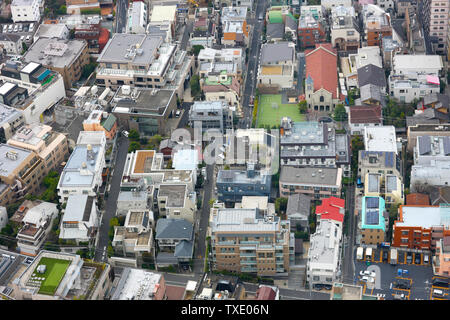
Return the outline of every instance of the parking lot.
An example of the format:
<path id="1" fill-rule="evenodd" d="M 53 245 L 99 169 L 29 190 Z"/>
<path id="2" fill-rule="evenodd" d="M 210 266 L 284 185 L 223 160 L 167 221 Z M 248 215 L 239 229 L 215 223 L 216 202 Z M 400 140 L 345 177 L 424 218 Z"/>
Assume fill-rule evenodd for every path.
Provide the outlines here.
<path id="1" fill-rule="evenodd" d="M 449 298 L 450 291 L 449 288 L 438 286 L 440 285 L 432 285 L 432 290 L 430 290 L 429 300 L 448 300 Z M 438 276 L 435 276 L 431 279 L 435 280 L 436 279 L 445 279 L 443 278 Z M 439 293 L 439 295 L 435 294 L 438 293 Z M 442 295 L 441 293 L 442 291 Z"/>
<path id="2" fill-rule="evenodd" d="M 33 35 L 36 30 L 37 26 L 37 23 L 11 23 L 9 24 L 0 24 L 0 33 L 7 34 L 14 34 L 25 37 L 23 39 L 24 43 L 25 42 L 28 44 L 32 42 L 33 40 Z"/>

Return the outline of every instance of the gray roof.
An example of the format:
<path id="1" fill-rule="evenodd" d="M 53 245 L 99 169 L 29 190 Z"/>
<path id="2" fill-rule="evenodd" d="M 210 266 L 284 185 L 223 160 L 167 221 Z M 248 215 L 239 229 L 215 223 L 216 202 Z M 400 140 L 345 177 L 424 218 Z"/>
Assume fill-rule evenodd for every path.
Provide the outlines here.
<path id="1" fill-rule="evenodd" d="M 281 61 L 286 61 L 293 60 L 295 52 L 294 51 L 294 47 L 290 47 L 288 42 L 279 42 L 277 43 L 267 43 L 262 46 L 261 55 L 261 63 L 263 64 L 276 62 Z"/>
<path id="2" fill-rule="evenodd" d="M 298 168 L 287 166 L 282 166 L 280 176 L 279 183 L 296 184 L 319 185 L 337 185 L 338 177 L 338 169 L 334 168 L 312 168 L 308 167 L 302 168 Z"/>
<path id="3" fill-rule="evenodd" d="M 423 97 L 423 103 L 426 105 L 433 103 L 436 103 L 438 108 L 445 108 L 449 109 L 450 105 L 450 98 L 449 96 L 445 94 L 436 93 L 432 93 L 427 95 Z"/>
<path id="4" fill-rule="evenodd" d="M 147 201 L 148 196 L 148 192 L 146 191 L 133 192 L 131 191 L 120 191 L 118 197 L 117 201 Z"/>
<path id="5" fill-rule="evenodd" d="M 266 32 L 268 39 L 275 38 L 283 38 L 284 34 L 284 25 L 281 23 L 272 23 L 267 25 L 267 32 Z"/>
<path id="6" fill-rule="evenodd" d="M 360 98 L 362 102 L 369 100 L 369 99 L 378 101 L 384 103 L 384 99 L 382 91 L 380 87 L 376 85 L 371 84 L 367 84 L 365 85 L 360 87 Z"/>
<path id="7" fill-rule="evenodd" d="M 155 92 L 151 89 L 140 89 L 138 97 L 134 99 L 125 98 L 118 101 L 112 112 L 119 113 L 127 113 L 136 115 L 138 113 L 150 115 L 155 116 L 164 116 L 171 101 L 174 95 L 175 90 L 160 89 Z M 127 112 L 124 112 L 122 108 L 128 108 Z"/>
<path id="8" fill-rule="evenodd" d="M 288 200 L 286 213 L 289 219 L 292 215 L 296 216 L 299 215 L 304 216 L 307 220 L 310 213 L 311 201 L 311 197 L 301 194 L 294 194 L 289 196 Z"/>
<path id="9" fill-rule="evenodd" d="M 8 176 L 14 172 L 18 167 L 22 165 L 23 161 L 32 153 L 31 151 L 12 146 L 4 144 L 0 144 L 0 154 L 1 158 L 0 171 L 0 176 Z M 15 160 L 6 156 L 7 152 L 9 154 L 14 154 L 18 157 Z"/>
<path id="10" fill-rule="evenodd" d="M 298 25 L 298 21 L 295 20 L 291 15 L 287 15 L 286 18 L 286 26 L 293 30 L 297 30 Z"/>
<path id="11" fill-rule="evenodd" d="M 386 79 L 384 69 L 381 68 L 372 64 L 369 64 L 362 67 L 357 70 L 358 76 L 358 82 L 360 87 L 361 87 L 368 84 L 376 85 L 380 87 L 386 87 Z"/>
<path id="12" fill-rule="evenodd" d="M 162 239 L 172 239 L 193 240 L 193 224 L 183 219 L 158 219 L 156 227 L 156 235 L 155 237 L 157 240 Z"/>
<path id="13" fill-rule="evenodd" d="M 63 218 L 63 221 L 89 221 L 90 216 L 94 200 L 94 197 L 88 197 L 88 195 L 70 195 L 68 198 Z"/>
<path id="14" fill-rule="evenodd" d="M 22 112 L 19 110 L 12 107 L 10 107 L 2 103 L 0 103 L 0 125 L 2 125 L 5 123 L 16 120 L 18 118 L 22 115 Z"/>
<path id="15" fill-rule="evenodd" d="M 174 253 L 174 256 L 178 258 L 191 258 L 193 254 L 193 249 L 194 247 L 192 241 L 181 240 L 177 245 L 176 245 Z"/>
<path id="16" fill-rule="evenodd" d="M 0 36 L 0 41 L 8 41 L 13 42 L 15 43 L 19 41 L 21 37 L 20 35 L 14 34 L 1 33 Z"/>
<path id="17" fill-rule="evenodd" d="M 180 184 L 174 185 L 167 185 L 165 184 L 160 186 L 158 193 L 158 197 L 167 197 L 166 206 L 169 207 L 183 207 L 184 205 L 185 197 L 186 195 L 187 185 Z"/>

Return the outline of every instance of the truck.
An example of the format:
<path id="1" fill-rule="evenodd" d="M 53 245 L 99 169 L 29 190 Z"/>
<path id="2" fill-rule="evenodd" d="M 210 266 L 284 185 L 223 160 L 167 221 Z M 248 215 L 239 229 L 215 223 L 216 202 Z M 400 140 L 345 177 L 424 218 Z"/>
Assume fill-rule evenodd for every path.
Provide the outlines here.
<path id="1" fill-rule="evenodd" d="M 357 260 L 362 260 L 363 258 L 363 253 L 364 251 L 363 247 L 358 247 L 357 250 Z"/>
<path id="2" fill-rule="evenodd" d="M 397 253 L 397 249 L 391 248 L 390 253 L 390 264 L 392 265 L 396 265 L 397 263 L 397 258 L 398 254 Z"/>
<path id="3" fill-rule="evenodd" d="M 366 260 L 371 261 L 372 257 L 372 248 L 368 247 L 370 248 L 366 248 Z"/>

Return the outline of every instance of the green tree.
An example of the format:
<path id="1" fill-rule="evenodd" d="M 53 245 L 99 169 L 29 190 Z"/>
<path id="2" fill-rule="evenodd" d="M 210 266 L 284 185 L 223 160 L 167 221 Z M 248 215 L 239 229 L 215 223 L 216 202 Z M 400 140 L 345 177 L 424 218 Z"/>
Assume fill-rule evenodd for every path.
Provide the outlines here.
<path id="1" fill-rule="evenodd" d="M 134 129 L 131 129 L 129 132 L 128 139 L 131 141 L 136 141 L 136 142 L 140 140 L 140 135 L 138 131 Z"/>
<path id="2" fill-rule="evenodd" d="M 199 80 L 200 82 L 200 79 L 198 75 L 193 75 L 191 78 L 190 82 L 191 92 L 191 96 L 197 98 L 200 96 L 201 92 L 200 85 Z"/>
<path id="3" fill-rule="evenodd" d="M 286 212 L 288 199 L 286 198 L 280 198 L 282 197 L 275 199 L 275 212 L 276 210 L 277 214 L 281 214 Z"/>
<path id="4" fill-rule="evenodd" d="M 352 175 L 353 181 L 356 181 L 357 177 L 358 163 L 358 159 L 359 151 L 364 149 L 364 143 L 361 137 L 360 136 L 356 136 L 352 139 L 351 143 L 352 155 L 351 163 L 352 162 L 351 166 L 352 170 Z"/>
<path id="5" fill-rule="evenodd" d="M 213 206 L 216 201 L 216 199 L 212 198 L 209 200 L 209 206 L 212 207 L 213 207 Z"/>
<path id="6" fill-rule="evenodd" d="M 83 79 L 87 79 L 95 69 L 97 67 L 97 63 L 93 62 L 90 63 L 83 66 L 81 78 Z"/>
<path id="7" fill-rule="evenodd" d="M 157 134 L 148 139 L 148 143 L 151 148 L 157 150 L 155 149 L 159 149 L 160 142 L 163 140 L 162 136 Z"/>
<path id="8" fill-rule="evenodd" d="M 58 8 L 57 13 L 59 15 L 65 15 L 67 13 L 67 9 L 65 5 L 62 5 Z"/>
<path id="9" fill-rule="evenodd" d="M 306 114 L 308 109 L 307 105 L 307 101 L 305 100 L 303 100 L 299 102 L 298 105 L 299 110 L 300 114 Z"/>
<path id="10" fill-rule="evenodd" d="M 199 53 L 202 49 L 203 49 L 205 48 L 201 45 L 194 45 L 192 49 L 192 51 L 194 55 L 195 56 L 197 57 Z"/>
<path id="11" fill-rule="evenodd" d="M 137 151 L 135 150 L 140 150 L 141 148 L 141 144 L 139 142 L 133 141 L 131 142 L 130 142 L 128 150 L 129 154 L 131 152 Z"/>
<path id="12" fill-rule="evenodd" d="M 333 117 L 335 121 L 347 121 L 348 116 L 344 106 L 343 104 L 338 104 L 335 108 L 334 113 L 334 117 Z"/>

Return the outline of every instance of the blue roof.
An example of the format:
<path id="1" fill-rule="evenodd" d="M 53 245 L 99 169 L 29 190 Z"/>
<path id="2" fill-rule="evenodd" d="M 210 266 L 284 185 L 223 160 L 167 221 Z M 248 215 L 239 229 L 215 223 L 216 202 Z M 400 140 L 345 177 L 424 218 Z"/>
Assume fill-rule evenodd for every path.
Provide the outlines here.
<path id="1" fill-rule="evenodd" d="M 47 69 L 40 75 L 39 75 L 37 79 L 40 81 L 44 80 L 51 72 L 51 71 Z"/>
<path id="2" fill-rule="evenodd" d="M 363 197 L 362 202 L 362 222 L 361 229 L 381 229 L 385 233 L 385 220 L 383 214 L 385 210 L 385 200 L 381 197 Z"/>

